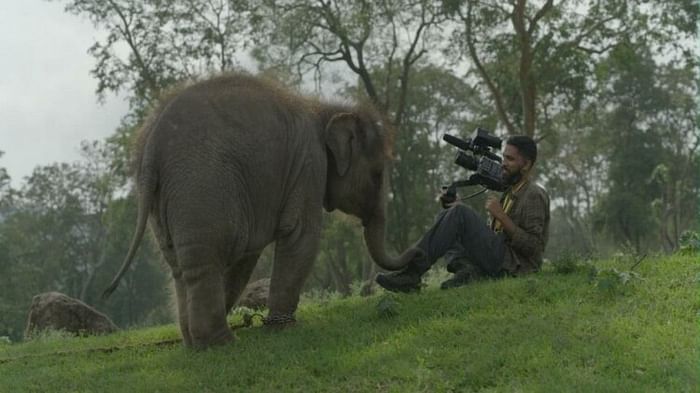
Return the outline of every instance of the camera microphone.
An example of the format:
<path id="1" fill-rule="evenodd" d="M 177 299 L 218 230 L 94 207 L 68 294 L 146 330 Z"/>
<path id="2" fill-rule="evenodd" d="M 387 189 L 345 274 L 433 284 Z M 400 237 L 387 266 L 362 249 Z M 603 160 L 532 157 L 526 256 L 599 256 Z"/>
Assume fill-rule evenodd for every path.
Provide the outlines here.
<path id="1" fill-rule="evenodd" d="M 444 134 L 443 136 L 443 140 L 448 143 L 463 150 L 471 150 L 471 146 L 470 142 L 461 139 L 454 136 L 448 134 Z"/>

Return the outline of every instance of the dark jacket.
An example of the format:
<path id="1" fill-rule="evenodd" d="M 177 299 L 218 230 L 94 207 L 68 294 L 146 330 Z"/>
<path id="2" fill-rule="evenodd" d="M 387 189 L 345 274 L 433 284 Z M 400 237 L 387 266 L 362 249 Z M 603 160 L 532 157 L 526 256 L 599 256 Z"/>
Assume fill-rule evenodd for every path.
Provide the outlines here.
<path id="1" fill-rule="evenodd" d="M 506 248 L 503 264 L 503 269 L 509 273 L 516 275 L 538 271 L 542 264 L 542 256 L 547 243 L 550 218 L 550 203 L 549 196 L 543 188 L 529 180 L 516 192 L 511 195 L 513 205 L 508 214 L 516 226 L 515 233 L 511 236 L 506 236 L 505 244 Z"/>

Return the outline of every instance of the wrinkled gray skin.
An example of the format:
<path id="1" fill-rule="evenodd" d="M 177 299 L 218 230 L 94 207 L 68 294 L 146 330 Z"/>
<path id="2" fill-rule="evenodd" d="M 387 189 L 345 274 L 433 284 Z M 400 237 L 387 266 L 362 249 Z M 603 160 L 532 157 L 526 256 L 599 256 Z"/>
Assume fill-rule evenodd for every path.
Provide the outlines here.
<path id="1" fill-rule="evenodd" d="M 149 219 L 165 260 L 171 268 L 177 295 L 179 321 L 185 345 L 197 348 L 228 342 L 233 338 L 225 318 L 247 283 L 263 248 L 274 241 L 276 245 L 268 305 L 271 318 L 293 316 L 298 304 L 300 292 L 318 251 L 323 207 L 328 211 L 336 209 L 361 218 L 369 253 L 379 266 L 389 270 L 399 270 L 413 256 L 410 250 L 398 258 L 389 258 L 384 250 L 386 177 L 386 166 L 390 140 L 378 115 L 369 108 L 328 105 L 294 95 L 272 84 L 250 76 L 228 75 L 195 84 L 165 99 L 140 132 L 140 146 L 137 156 L 137 182 L 139 213 L 136 233 L 123 266 L 105 296 L 113 291 L 132 260 Z"/>

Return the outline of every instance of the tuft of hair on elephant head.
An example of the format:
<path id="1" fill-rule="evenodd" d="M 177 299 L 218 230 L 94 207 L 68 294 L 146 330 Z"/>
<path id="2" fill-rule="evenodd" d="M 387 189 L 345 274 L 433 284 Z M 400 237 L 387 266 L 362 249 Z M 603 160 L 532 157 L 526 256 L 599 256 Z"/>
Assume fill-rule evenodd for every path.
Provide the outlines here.
<path id="1" fill-rule="evenodd" d="M 227 342 L 233 337 L 226 323 L 227 312 L 232 308 L 248 281 L 263 248 L 275 241 L 275 254 L 268 301 L 269 313 L 266 324 L 292 324 L 302 288 L 318 251 L 323 209 L 330 211 L 337 209 L 361 219 L 369 254 L 380 267 L 390 270 L 400 269 L 413 257 L 411 249 L 397 258 L 389 257 L 385 250 L 387 167 L 391 156 L 392 132 L 378 112 L 368 105 L 338 105 L 300 96 L 270 81 L 243 74 L 229 74 L 208 79 L 180 89 L 164 98 L 139 131 L 135 160 L 138 207 L 137 229 L 121 269 L 105 293 L 105 297 L 114 291 L 132 261 L 148 222 L 171 270 L 176 289 L 179 322 L 185 344 L 196 349 Z"/>

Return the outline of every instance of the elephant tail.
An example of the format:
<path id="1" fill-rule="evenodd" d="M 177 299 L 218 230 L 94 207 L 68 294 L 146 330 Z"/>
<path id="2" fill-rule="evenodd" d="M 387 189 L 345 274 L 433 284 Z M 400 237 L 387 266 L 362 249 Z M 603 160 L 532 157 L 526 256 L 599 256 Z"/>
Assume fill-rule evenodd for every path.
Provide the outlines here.
<path id="1" fill-rule="evenodd" d="M 150 160 L 154 155 L 152 144 L 147 144 L 145 153 L 141 157 L 140 167 L 138 171 L 137 180 L 139 184 L 137 188 L 138 192 L 138 199 L 137 203 L 138 207 L 136 230 L 131 241 L 130 247 L 119 271 L 112 281 L 108 288 L 102 293 L 102 299 L 106 300 L 117 288 L 121 279 L 128 270 L 139 247 L 145 232 L 149 213 L 151 211 L 157 185 L 157 175 L 153 165 Z"/>

